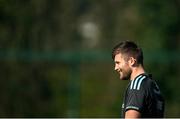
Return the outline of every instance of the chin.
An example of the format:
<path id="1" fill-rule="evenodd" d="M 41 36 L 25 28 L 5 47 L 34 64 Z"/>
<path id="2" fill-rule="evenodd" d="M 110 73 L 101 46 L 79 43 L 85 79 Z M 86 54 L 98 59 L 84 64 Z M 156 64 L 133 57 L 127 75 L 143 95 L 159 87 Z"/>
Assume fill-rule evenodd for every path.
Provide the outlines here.
<path id="1" fill-rule="evenodd" d="M 127 78 L 121 78 L 121 80 L 130 80 Z"/>
<path id="2" fill-rule="evenodd" d="M 127 77 L 120 77 L 121 80 L 129 80 L 129 78 Z"/>

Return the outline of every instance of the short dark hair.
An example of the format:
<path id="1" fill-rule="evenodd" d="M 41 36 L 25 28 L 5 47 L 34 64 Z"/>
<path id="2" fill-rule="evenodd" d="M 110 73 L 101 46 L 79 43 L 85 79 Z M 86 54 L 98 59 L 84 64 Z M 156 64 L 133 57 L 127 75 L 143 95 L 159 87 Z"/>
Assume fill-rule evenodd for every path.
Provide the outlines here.
<path id="1" fill-rule="evenodd" d="M 143 66 L 143 54 L 142 49 L 137 46 L 136 43 L 135 43 L 131 41 L 125 41 L 121 42 L 114 47 L 112 53 L 112 57 L 114 61 L 115 55 L 116 55 L 120 53 L 127 55 L 128 57 L 132 57 L 136 59 L 137 60 L 137 64 L 142 64 Z"/>

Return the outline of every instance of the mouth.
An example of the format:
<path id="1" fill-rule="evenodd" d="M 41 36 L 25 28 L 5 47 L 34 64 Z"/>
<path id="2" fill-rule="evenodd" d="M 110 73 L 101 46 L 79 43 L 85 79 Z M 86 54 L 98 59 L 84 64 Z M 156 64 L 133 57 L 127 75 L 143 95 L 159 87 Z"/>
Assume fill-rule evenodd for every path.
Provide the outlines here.
<path id="1" fill-rule="evenodd" d="M 120 76 L 124 75 L 123 74 L 122 70 L 120 70 L 119 73 Z"/>
<path id="2" fill-rule="evenodd" d="M 120 71 L 119 70 L 119 75 L 122 76 L 122 72 Z"/>

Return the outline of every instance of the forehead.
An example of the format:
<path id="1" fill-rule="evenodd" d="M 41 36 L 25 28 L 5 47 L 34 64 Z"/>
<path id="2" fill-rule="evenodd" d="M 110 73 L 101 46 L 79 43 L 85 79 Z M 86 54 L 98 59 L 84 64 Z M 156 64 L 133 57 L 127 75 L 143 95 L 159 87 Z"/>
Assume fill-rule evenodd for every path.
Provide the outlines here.
<path id="1" fill-rule="evenodd" d="M 124 59 L 122 54 L 120 53 L 116 55 L 115 56 L 114 60 L 115 62 L 118 61 L 123 60 Z"/>

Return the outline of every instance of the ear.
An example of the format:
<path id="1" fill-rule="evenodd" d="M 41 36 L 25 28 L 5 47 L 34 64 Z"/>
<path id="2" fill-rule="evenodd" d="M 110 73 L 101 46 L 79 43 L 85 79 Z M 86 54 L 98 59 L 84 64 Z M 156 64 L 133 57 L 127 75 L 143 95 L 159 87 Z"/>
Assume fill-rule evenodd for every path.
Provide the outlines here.
<path id="1" fill-rule="evenodd" d="M 136 61 L 137 60 L 132 57 L 130 57 L 128 61 L 130 67 L 131 65 L 131 67 L 135 66 L 136 62 Z"/>

